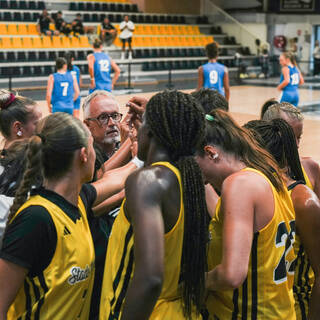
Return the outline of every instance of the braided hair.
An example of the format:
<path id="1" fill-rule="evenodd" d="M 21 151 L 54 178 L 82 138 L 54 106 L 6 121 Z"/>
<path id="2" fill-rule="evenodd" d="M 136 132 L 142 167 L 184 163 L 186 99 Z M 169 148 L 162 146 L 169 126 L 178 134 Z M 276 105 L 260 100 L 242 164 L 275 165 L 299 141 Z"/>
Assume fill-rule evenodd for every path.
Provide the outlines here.
<path id="1" fill-rule="evenodd" d="M 148 103 L 145 114 L 147 123 L 155 140 L 167 150 L 172 162 L 179 170 L 181 175 L 183 190 L 183 198 L 185 209 L 185 214 L 183 248 L 181 266 L 181 278 L 184 283 L 182 292 L 184 312 L 186 317 L 190 320 L 193 307 L 194 305 L 199 313 L 204 296 L 205 280 L 204 276 L 207 269 L 206 248 L 207 238 L 207 209 L 205 200 L 204 183 L 200 169 L 194 158 L 198 143 L 204 138 L 204 133 L 205 125 L 204 114 L 197 102 L 191 95 L 176 91 L 165 91 L 152 97 Z"/>
<path id="2" fill-rule="evenodd" d="M 200 103 L 206 114 L 211 112 L 211 110 L 216 109 L 221 109 L 227 111 L 229 111 L 229 104 L 228 102 L 223 95 L 220 94 L 217 90 L 213 90 L 208 88 L 202 88 L 198 90 L 191 93 L 192 96 Z"/>
<path id="3" fill-rule="evenodd" d="M 258 136 L 257 140 L 271 153 L 282 169 L 287 168 L 289 176 L 293 179 L 299 181 L 305 181 L 299 157 L 298 150 L 294 133 L 290 125 L 284 119 L 274 119 L 270 121 L 251 121 L 245 126 L 253 131 L 255 136 Z"/>

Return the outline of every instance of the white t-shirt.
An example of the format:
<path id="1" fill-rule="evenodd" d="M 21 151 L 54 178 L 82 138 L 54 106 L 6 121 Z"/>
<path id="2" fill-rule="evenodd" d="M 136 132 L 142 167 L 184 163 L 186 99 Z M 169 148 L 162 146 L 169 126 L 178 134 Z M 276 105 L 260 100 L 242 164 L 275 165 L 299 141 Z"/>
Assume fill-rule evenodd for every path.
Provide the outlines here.
<path id="1" fill-rule="evenodd" d="M 134 30 L 135 27 L 133 22 L 131 21 L 127 21 L 129 22 L 122 21 L 120 25 L 120 30 L 124 29 L 123 30 L 120 34 L 120 39 L 127 39 L 131 37 L 132 37 L 133 32 L 129 30 Z"/>

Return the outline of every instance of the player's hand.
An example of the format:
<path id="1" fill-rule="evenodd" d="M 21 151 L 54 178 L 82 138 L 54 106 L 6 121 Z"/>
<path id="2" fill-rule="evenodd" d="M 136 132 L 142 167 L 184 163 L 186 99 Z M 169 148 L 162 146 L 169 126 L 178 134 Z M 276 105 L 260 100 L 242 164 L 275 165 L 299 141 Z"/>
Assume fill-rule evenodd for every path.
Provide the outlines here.
<path id="1" fill-rule="evenodd" d="M 114 83 L 112 83 L 111 86 L 112 92 L 114 89 Z"/>
<path id="2" fill-rule="evenodd" d="M 120 131 L 121 141 L 125 141 L 129 136 L 130 131 L 131 127 L 130 125 L 131 119 L 131 115 L 129 114 L 127 114 L 123 120 L 121 122 L 119 126 L 120 126 Z"/>
<path id="3" fill-rule="evenodd" d="M 132 125 L 136 128 L 137 131 L 139 129 L 142 123 L 142 116 L 145 110 L 148 100 L 142 97 L 134 97 L 129 100 L 129 102 L 125 105 L 130 108 L 129 109 L 128 115 L 129 113 L 132 117 L 131 116 L 131 121 Z"/>

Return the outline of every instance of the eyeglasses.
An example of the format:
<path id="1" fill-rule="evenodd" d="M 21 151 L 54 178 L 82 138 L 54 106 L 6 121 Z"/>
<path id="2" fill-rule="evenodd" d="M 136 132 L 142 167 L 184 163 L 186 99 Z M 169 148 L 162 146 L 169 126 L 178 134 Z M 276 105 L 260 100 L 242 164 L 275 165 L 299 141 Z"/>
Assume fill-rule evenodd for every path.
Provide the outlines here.
<path id="1" fill-rule="evenodd" d="M 98 117 L 94 118 L 88 118 L 85 120 L 92 121 L 97 121 L 99 122 L 101 126 L 107 125 L 111 117 L 114 122 L 120 122 L 122 118 L 123 115 L 120 113 L 115 113 L 109 114 L 105 112 L 103 113 L 101 113 Z"/>

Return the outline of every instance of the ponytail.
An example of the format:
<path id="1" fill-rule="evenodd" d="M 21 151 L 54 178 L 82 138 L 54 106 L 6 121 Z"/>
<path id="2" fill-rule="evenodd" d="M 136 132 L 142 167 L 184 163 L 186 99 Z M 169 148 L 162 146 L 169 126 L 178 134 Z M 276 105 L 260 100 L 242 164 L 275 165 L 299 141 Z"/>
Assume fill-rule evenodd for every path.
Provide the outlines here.
<path id="1" fill-rule="evenodd" d="M 27 149 L 27 162 L 26 167 L 21 183 L 16 192 L 14 201 L 10 209 L 10 213 L 8 219 L 8 224 L 14 215 L 20 207 L 24 204 L 28 197 L 28 195 L 31 189 L 36 183 L 41 175 L 42 171 L 42 165 L 41 161 L 42 151 L 42 142 L 40 137 L 36 136 L 32 136 L 29 141 Z"/>

